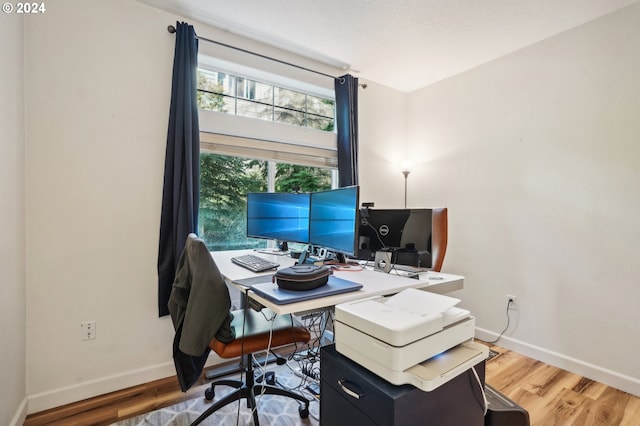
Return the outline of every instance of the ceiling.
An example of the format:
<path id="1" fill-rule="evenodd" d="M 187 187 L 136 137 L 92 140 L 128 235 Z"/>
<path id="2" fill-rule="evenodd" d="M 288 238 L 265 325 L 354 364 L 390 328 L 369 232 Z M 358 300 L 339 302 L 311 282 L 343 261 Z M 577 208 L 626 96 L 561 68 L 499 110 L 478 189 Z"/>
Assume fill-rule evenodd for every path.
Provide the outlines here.
<path id="1" fill-rule="evenodd" d="M 403 91 L 409 92 L 462 72 L 631 4 L 639 0 L 230 0 L 138 0 L 155 7 L 250 38 L 310 57 L 339 64 L 356 76 Z"/>

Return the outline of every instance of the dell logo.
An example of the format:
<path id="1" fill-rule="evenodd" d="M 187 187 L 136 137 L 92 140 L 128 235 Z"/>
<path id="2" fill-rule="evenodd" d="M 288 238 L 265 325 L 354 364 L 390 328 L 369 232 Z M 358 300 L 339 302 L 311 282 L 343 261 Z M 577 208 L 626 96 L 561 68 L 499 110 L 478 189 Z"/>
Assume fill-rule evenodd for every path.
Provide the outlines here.
<path id="1" fill-rule="evenodd" d="M 386 225 L 382 225 L 381 227 L 380 225 L 379 231 L 380 235 L 381 235 L 385 236 L 389 234 L 389 227 Z"/>

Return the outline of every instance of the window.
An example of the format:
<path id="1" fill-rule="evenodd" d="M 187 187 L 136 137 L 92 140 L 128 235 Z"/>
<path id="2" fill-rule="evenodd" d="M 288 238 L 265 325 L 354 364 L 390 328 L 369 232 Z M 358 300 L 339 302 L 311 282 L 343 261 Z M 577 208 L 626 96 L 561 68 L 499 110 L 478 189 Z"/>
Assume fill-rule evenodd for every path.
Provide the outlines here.
<path id="1" fill-rule="evenodd" d="M 197 78 L 198 98 L 199 108 L 236 115 L 306 127 L 332 132 L 334 128 L 335 104 L 334 100 L 297 91 L 245 78 L 203 68 L 199 68 Z"/>
<path id="2" fill-rule="evenodd" d="M 233 66 L 226 62 L 219 67 L 212 58 L 201 57 L 197 76 L 198 102 L 201 132 L 199 229 L 198 234 L 207 244 L 210 250 L 228 250 L 267 247 L 267 240 L 246 239 L 246 193 L 251 192 L 288 192 L 296 190 L 311 192 L 335 187 L 337 183 L 337 166 L 336 137 L 334 130 L 335 102 L 330 96 L 333 91 L 289 79 L 244 67 L 242 74 L 233 72 Z"/>

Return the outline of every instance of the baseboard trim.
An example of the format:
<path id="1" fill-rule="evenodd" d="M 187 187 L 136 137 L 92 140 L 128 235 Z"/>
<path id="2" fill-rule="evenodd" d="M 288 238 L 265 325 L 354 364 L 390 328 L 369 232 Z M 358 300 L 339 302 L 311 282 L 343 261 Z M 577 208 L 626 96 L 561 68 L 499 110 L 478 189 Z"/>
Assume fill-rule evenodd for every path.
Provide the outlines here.
<path id="1" fill-rule="evenodd" d="M 139 369 L 131 370 L 120 374 L 108 376 L 32 395 L 28 395 L 28 414 L 30 414 L 112 392 L 118 390 L 170 376 L 176 374 L 173 362 L 168 362 Z"/>
<path id="2" fill-rule="evenodd" d="M 172 376 L 176 374 L 175 367 L 173 361 L 168 362 L 133 370 L 80 383 L 69 386 L 27 396 L 27 414 L 31 414 L 101 395 Z M 222 360 L 212 351 L 204 368 L 220 364 Z"/>
<path id="3" fill-rule="evenodd" d="M 133 370 L 118 374 L 83 382 L 69 386 L 27 396 L 27 415 L 94 397 L 172 376 L 176 375 L 175 364 L 171 361 Z M 224 361 L 212 351 L 206 363 L 205 368 L 217 365 Z"/>
<path id="4" fill-rule="evenodd" d="M 505 348 L 570 372 L 580 375 L 634 395 L 640 397 L 640 379 L 629 376 L 574 358 L 511 338 L 507 336 L 502 336 L 496 344 Z M 498 338 L 499 334 L 480 328 L 476 328 L 475 337 L 484 341 L 492 341 Z"/>
<path id="5" fill-rule="evenodd" d="M 10 421 L 9 426 L 22 426 L 26 418 L 27 414 L 27 409 L 28 401 L 26 396 L 22 401 L 18 407 L 16 412 L 14 416 Z"/>

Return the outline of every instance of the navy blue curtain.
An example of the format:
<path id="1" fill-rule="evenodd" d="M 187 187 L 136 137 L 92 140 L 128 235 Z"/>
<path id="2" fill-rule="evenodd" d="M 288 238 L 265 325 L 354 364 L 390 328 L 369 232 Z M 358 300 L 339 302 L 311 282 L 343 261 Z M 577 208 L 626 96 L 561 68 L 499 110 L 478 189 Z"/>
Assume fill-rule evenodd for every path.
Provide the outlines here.
<path id="1" fill-rule="evenodd" d="M 337 137 L 337 150 L 339 182 L 339 187 L 358 185 L 358 163 L 357 159 L 358 143 L 358 110 L 357 106 L 358 92 L 358 79 L 348 74 L 335 79 L 336 111 Z"/>
<path id="2" fill-rule="evenodd" d="M 196 80 L 198 43 L 193 26 L 183 23 L 177 23 L 170 110 L 164 173 L 164 181 L 158 256 L 158 300 L 159 316 L 169 315 L 167 304 L 171 291 L 177 263 L 182 252 L 188 235 L 197 231 L 197 224 L 199 200 L 199 128 L 196 97 Z"/>

